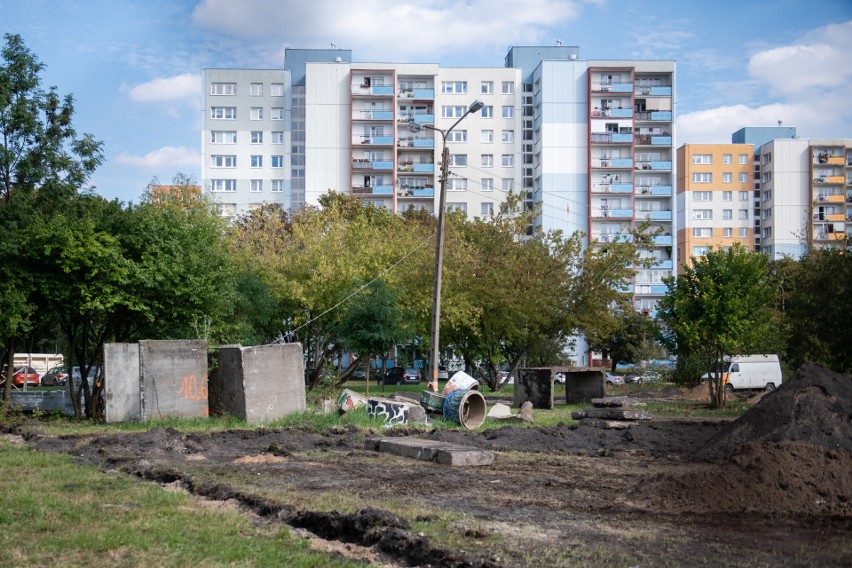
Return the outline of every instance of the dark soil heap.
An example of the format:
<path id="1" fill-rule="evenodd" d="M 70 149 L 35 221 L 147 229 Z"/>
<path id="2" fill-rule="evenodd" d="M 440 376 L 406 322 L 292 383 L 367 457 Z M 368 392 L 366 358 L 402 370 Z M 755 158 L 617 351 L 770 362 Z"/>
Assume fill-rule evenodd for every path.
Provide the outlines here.
<path id="1" fill-rule="evenodd" d="M 788 383 L 763 398 L 759 404 L 737 420 L 725 426 L 699 450 L 696 457 L 717 462 L 707 464 L 705 468 L 660 475 L 634 490 L 631 497 L 639 506 L 696 513 L 727 512 L 852 517 L 852 377 L 835 373 L 813 364 L 808 364 L 799 369 Z"/>

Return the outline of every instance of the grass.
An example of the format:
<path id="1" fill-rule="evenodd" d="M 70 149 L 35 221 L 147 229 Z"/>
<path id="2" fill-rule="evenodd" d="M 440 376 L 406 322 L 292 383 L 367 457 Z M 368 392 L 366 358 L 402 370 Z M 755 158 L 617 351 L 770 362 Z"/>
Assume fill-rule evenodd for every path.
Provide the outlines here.
<path id="1" fill-rule="evenodd" d="M 221 566 L 362 566 L 311 549 L 305 541 L 293 535 L 283 526 L 256 526 L 239 512 L 200 506 L 184 493 L 165 491 L 156 485 L 139 481 L 126 475 L 105 473 L 95 468 L 74 464 L 70 457 L 19 448 L 0 440 L 0 547 L 3 551 L 0 566 L 166 566 L 170 567 Z"/>

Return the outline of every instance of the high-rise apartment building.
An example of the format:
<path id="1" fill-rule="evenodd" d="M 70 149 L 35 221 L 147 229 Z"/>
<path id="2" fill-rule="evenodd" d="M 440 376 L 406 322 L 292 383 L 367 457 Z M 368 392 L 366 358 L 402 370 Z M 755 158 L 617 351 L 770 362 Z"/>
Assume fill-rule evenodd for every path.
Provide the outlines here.
<path id="1" fill-rule="evenodd" d="M 679 270 L 690 263 L 692 258 L 701 256 L 710 248 L 725 248 L 738 243 L 753 251 L 754 246 L 753 228 L 754 204 L 753 175 L 754 147 L 750 144 L 686 144 L 677 149 L 677 213 L 678 217 L 677 256 L 680 260 Z"/>

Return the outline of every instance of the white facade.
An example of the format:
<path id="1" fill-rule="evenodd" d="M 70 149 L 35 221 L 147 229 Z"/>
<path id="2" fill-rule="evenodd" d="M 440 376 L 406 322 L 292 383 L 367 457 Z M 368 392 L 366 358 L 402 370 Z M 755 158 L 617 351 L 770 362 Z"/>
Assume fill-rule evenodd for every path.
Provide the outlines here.
<path id="1" fill-rule="evenodd" d="M 756 159 L 760 161 L 761 167 L 760 199 L 761 216 L 759 229 L 761 241 L 761 251 L 775 260 L 786 256 L 798 258 L 807 251 L 807 223 L 809 211 L 810 177 L 809 156 L 809 141 L 800 139 L 776 139 L 762 146 Z"/>

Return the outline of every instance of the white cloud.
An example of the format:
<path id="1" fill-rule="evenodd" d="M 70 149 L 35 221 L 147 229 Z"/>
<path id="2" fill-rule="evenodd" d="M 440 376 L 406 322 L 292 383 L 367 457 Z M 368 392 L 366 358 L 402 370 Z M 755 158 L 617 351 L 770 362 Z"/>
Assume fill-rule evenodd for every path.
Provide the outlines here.
<path id="1" fill-rule="evenodd" d="M 135 156 L 123 153 L 116 156 L 115 162 L 122 165 L 144 168 L 164 168 L 190 166 L 199 166 L 201 158 L 200 154 L 196 149 L 184 147 L 165 146 L 141 156 Z"/>
<path id="2" fill-rule="evenodd" d="M 187 73 L 180 75 L 155 79 L 151 81 L 133 86 L 121 85 L 121 91 L 126 92 L 131 100 L 138 102 L 151 102 L 168 101 L 187 98 L 201 98 L 201 78 L 199 74 Z"/>
<path id="3" fill-rule="evenodd" d="M 332 42 L 342 49 L 352 49 L 362 59 L 385 58 L 392 53 L 395 60 L 437 62 L 442 55 L 467 50 L 498 52 L 513 44 L 534 44 L 546 39 L 548 44 L 555 38 L 543 37 L 549 27 L 578 18 L 582 2 L 565 0 L 470 0 L 463 2 L 440 0 L 421 2 L 387 0 L 316 0 L 312 2 L 297 3 L 274 0 L 203 0 L 193 11 L 193 20 L 198 26 L 232 36 L 249 39 L 268 38 L 286 40 L 288 45 L 310 48 L 330 47 Z"/>
<path id="4" fill-rule="evenodd" d="M 743 126 L 776 126 L 779 120 L 786 126 L 796 126 L 799 137 L 848 137 L 852 131 L 852 107 L 848 104 L 852 97 L 852 67 L 846 63 L 845 56 L 852 48 L 852 20 L 814 30 L 797 43 L 763 50 L 751 55 L 747 68 L 750 78 L 747 83 L 753 88 L 767 91 L 776 98 L 776 102 L 753 107 L 742 104 L 716 107 L 680 115 L 678 119 L 677 144 L 692 143 L 717 143 L 730 142 L 730 135 Z"/>

